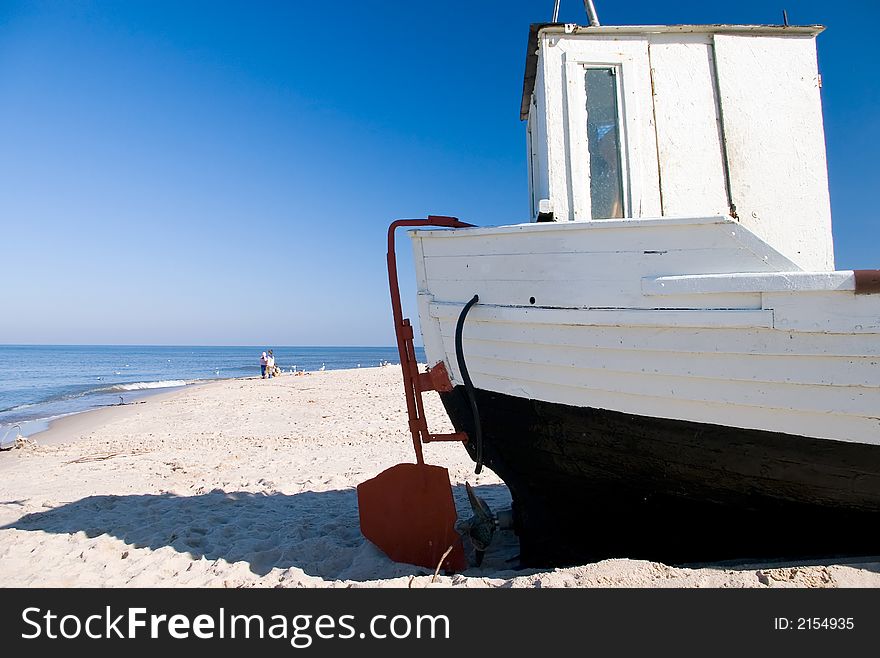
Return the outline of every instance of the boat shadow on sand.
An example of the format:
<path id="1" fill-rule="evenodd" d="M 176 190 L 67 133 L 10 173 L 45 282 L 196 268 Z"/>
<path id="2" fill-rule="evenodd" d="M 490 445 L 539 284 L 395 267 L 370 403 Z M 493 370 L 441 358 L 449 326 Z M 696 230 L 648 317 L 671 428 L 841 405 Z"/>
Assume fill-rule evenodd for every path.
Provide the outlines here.
<path id="1" fill-rule="evenodd" d="M 83 533 L 90 538 L 112 537 L 132 548 L 158 550 L 168 547 L 195 560 L 223 560 L 231 564 L 243 562 L 253 574 L 264 576 L 275 570 L 299 569 L 307 575 L 324 579 L 362 582 L 431 574 L 430 570 L 412 565 L 394 563 L 360 533 L 356 490 L 348 489 L 294 494 L 214 491 L 194 496 L 159 494 L 89 496 L 45 511 L 28 514 L 0 528 L 63 535 Z M 471 566 L 463 576 L 507 579 L 543 570 L 519 568 L 519 541 L 510 530 L 497 532 L 479 568 Z M 729 570 L 746 570 L 828 564 L 848 564 L 873 571 L 880 570 L 878 558 L 839 558 L 803 560 L 792 559 L 744 560 L 679 564 L 684 567 Z M 474 486 L 475 493 L 486 500 L 494 510 L 509 504 L 509 490 L 503 485 Z M 460 519 L 472 513 L 463 484 L 452 488 Z M 466 553 L 472 566 L 475 558 L 469 542 L 465 540 Z M 6 501 L 22 506 L 25 501 Z"/>
<path id="2" fill-rule="evenodd" d="M 291 494 L 213 491 L 193 496 L 158 494 L 92 496 L 61 505 L 48 511 L 32 513 L 0 528 L 70 535 L 81 532 L 92 538 L 113 537 L 136 549 L 147 548 L 154 550 L 169 547 L 194 559 L 223 560 L 230 563 L 246 562 L 251 572 L 263 577 L 274 569 L 298 568 L 308 575 L 325 579 L 362 581 L 402 577 L 430 573 L 426 568 L 392 562 L 360 533 L 356 490 L 349 489 Z M 517 566 L 517 540 L 511 531 L 497 532 L 480 568 L 471 567 L 465 574 L 484 577 L 514 570 Z M 504 485 L 484 485 L 473 488 L 492 505 L 509 504 L 509 493 Z M 464 485 L 453 487 L 459 518 L 465 518 L 471 514 Z M 473 565 L 473 553 L 467 541 L 465 547 Z"/>

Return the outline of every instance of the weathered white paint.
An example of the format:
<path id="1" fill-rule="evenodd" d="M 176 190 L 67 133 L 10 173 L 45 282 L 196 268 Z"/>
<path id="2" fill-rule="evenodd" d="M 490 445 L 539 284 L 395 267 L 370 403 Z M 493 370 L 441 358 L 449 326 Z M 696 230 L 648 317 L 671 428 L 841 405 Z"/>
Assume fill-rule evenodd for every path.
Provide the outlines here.
<path id="1" fill-rule="evenodd" d="M 545 84 L 549 87 L 551 79 L 560 83 L 562 94 L 556 95 L 547 90 L 545 111 L 548 134 L 552 145 L 561 144 L 561 149 L 551 149 L 552 200 L 555 210 L 559 192 L 565 194 L 565 213 L 556 213 L 556 219 L 590 219 L 589 186 L 589 154 L 585 137 L 586 111 L 584 88 L 585 65 L 612 66 L 619 70 L 618 82 L 622 106 L 621 145 L 625 162 L 624 184 L 628 201 L 628 217 L 657 216 L 661 215 L 655 133 L 650 92 L 647 40 L 641 37 L 626 36 L 585 40 L 574 36 L 562 39 L 551 36 L 543 40 Z"/>
<path id="2" fill-rule="evenodd" d="M 591 220 L 589 148 L 586 133 L 587 121 L 585 85 L 586 66 L 612 67 L 619 72 L 616 79 L 621 107 L 620 140 L 621 144 L 624 193 L 628 217 L 660 216 L 660 203 L 656 142 L 650 92 L 650 71 L 647 39 L 630 37 L 606 40 L 592 39 L 588 41 L 569 39 L 560 42 L 555 49 L 561 56 L 565 82 L 567 103 L 561 108 L 548 108 L 548 116 L 552 121 L 554 109 L 562 114 L 556 118 L 563 122 L 563 128 L 569 136 L 569 181 L 573 218 L 577 220 Z"/>
<path id="3" fill-rule="evenodd" d="M 418 267 L 419 307 L 428 362 L 444 360 L 455 382 L 461 382 L 454 350 L 455 324 L 465 302 L 476 292 L 481 302 L 471 309 L 464 331 L 464 348 L 472 381 L 484 389 L 546 401 L 597 407 L 630 413 L 781 432 L 812 437 L 880 444 L 880 296 L 855 296 L 851 272 L 803 272 L 732 219 L 708 218 L 599 221 L 412 232 L 422 264 Z"/>
<path id="4" fill-rule="evenodd" d="M 734 328 L 773 327 L 772 313 L 761 310 L 741 309 L 725 310 L 673 309 L 594 309 L 523 307 L 500 306 L 482 303 L 467 316 L 477 322 L 496 322 L 500 323 L 521 322 L 538 325 L 648 327 Z M 429 306 L 430 317 L 455 322 L 465 303 L 435 303 Z"/>
<path id="5" fill-rule="evenodd" d="M 539 130 L 543 130 L 546 138 L 546 162 L 548 195 L 556 221 L 566 221 L 573 218 L 570 196 L 570 181 L 568 136 L 562 121 L 562 108 L 566 105 L 565 86 L 563 78 L 562 54 L 557 46 L 560 39 L 553 37 L 540 39 L 539 74 L 544 82 L 541 94 L 536 94 L 536 102 L 540 105 L 539 115 L 543 117 L 543 122 L 539 124 Z"/>
<path id="6" fill-rule="evenodd" d="M 700 352 L 691 347 L 695 337 L 737 330 L 700 329 L 668 326 L 662 331 L 671 350 L 656 350 L 653 341 L 612 345 L 621 328 L 614 325 L 544 325 L 531 319 L 518 324 L 513 316 L 543 309 L 507 309 L 506 321 L 485 321 L 485 315 L 476 316 L 477 305 L 465 326 L 463 345 L 471 378 L 479 388 L 553 402 L 610 409 L 625 412 L 849 441 L 880 443 L 880 376 L 878 355 L 853 357 L 761 354 L 758 350 L 762 330 L 751 335 L 750 353 L 729 354 L 720 340 L 715 350 Z M 448 366 L 456 382 L 461 382 L 455 359 L 453 342 L 456 312 L 441 319 L 441 334 Z M 583 343 L 607 338 L 610 347 L 593 348 L 571 345 L 570 335 L 577 335 Z M 740 311 L 716 311 L 720 314 L 745 313 Z M 630 324 L 629 332 L 640 329 Z M 662 311 L 642 311 L 645 315 Z"/>
<path id="7" fill-rule="evenodd" d="M 469 373 L 476 387 L 482 388 L 481 375 L 509 378 L 512 372 L 519 372 L 518 380 L 582 388 L 586 391 L 600 391 L 674 400 L 709 403 L 726 403 L 743 407 L 758 407 L 808 413 L 817 412 L 877 419 L 877 410 L 880 406 L 880 388 L 842 385 L 811 385 L 698 377 L 689 375 L 682 376 L 670 374 L 672 367 L 667 365 L 657 373 L 632 373 L 619 371 L 613 363 L 602 369 L 592 369 L 578 362 L 560 365 L 549 362 L 534 349 L 524 363 L 521 357 L 514 361 L 501 358 L 487 358 L 470 352 L 464 345 Z M 880 444 L 880 430 L 874 440 Z M 627 411 L 617 405 L 616 410 Z M 452 349 L 450 340 L 446 349 Z"/>
<path id="8" fill-rule="evenodd" d="M 527 127 L 527 168 L 529 185 L 530 221 L 535 221 L 538 212 L 539 200 L 535 195 L 537 190 L 536 177 L 537 154 L 535 148 L 535 139 L 533 133 L 536 129 L 536 123 L 532 118 L 535 113 L 534 102 L 534 97 L 532 103 L 529 109 L 529 117 Z"/>
<path id="9" fill-rule="evenodd" d="M 614 265 L 629 267 L 635 271 L 660 268 L 665 271 L 686 261 L 699 265 L 724 267 L 735 261 L 738 253 L 712 250 L 703 252 L 669 252 L 659 255 L 621 254 L 556 255 L 543 269 L 533 263 L 543 261 L 539 256 L 521 256 L 511 268 L 503 267 L 513 259 L 503 256 L 483 259 L 478 266 L 467 267 L 473 257 L 437 259 L 428 259 L 429 274 L 443 270 L 444 274 L 432 279 L 432 293 L 445 300 L 463 303 L 477 293 L 485 304 L 499 305 L 592 308 L 712 308 L 757 309 L 761 307 L 760 294 L 704 296 L 668 296 L 661 299 L 642 295 L 639 279 L 621 279 L 614 276 Z M 479 271 L 485 266 L 503 268 L 503 272 Z"/>
<path id="10" fill-rule="evenodd" d="M 667 216 L 684 216 L 704 214 L 728 214 L 728 208 L 721 143 L 721 132 L 715 95 L 713 53 L 710 36 L 704 34 L 676 35 L 652 36 L 649 49 L 654 98 L 654 109 L 659 156 L 663 214 Z"/>
<path id="11" fill-rule="evenodd" d="M 557 220 L 580 219 L 589 221 L 414 232 L 421 325 L 428 362 L 444 361 L 456 383 L 462 383 L 454 351 L 455 324 L 466 301 L 476 293 L 481 301 L 470 312 L 462 337 L 471 378 L 479 388 L 536 400 L 836 440 L 880 444 L 880 296 L 854 295 L 853 272 L 834 272 L 814 38 L 820 28 L 768 28 L 755 26 L 651 26 L 541 29 L 535 98 L 529 116 L 534 136 L 544 131 L 546 150 L 535 149 L 533 165 L 545 172 L 547 193 Z M 622 73 L 623 147 L 632 220 L 592 220 L 589 214 L 588 146 L 584 142 L 583 65 L 613 65 Z M 736 205 L 740 221 L 717 215 Z M 544 186 L 537 170 L 531 184 Z"/>
<path id="12" fill-rule="evenodd" d="M 582 68 L 586 65 L 614 66 L 620 73 L 623 152 L 629 217 L 727 214 L 732 203 L 742 224 L 803 270 L 833 271 L 833 246 L 815 39 L 821 27 L 788 28 L 725 26 L 607 26 L 585 29 L 542 28 L 538 40 L 538 67 L 530 122 L 533 138 L 543 133 L 546 150 L 535 158 L 536 199 L 548 197 L 557 220 L 590 220 L 589 155 L 585 135 L 585 93 Z"/>
<path id="13" fill-rule="evenodd" d="M 653 296 L 728 293 L 808 292 L 855 291 L 855 276 L 852 270 L 831 272 L 788 272 L 716 274 L 651 277 L 642 278 L 642 290 L 644 294 Z"/>
<path id="14" fill-rule="evenodd" d="M 693 327 L 682 324 L 682 318 L 700 318 L 695 324 L 706 324 L 712 316 L 691 315 L 678 317 L 678 325 L 651 324 L 650 317 L 664 315 L 658 311 L 641 311 L 642 325 L 598 324 L 604 316 L 593 315 L 594 323 L 562 324 L 540 321 L 548 316 L 543 312 L 548 310 L 565 311 L 558 309 L 508 308 L 500 318 L 507 318 L 503 332 L 503 342 L 532 344 L 540 340 L 572 348 L 671 352 L 689 355 L 716 353 L 739 355 L 761 354 L 775 356 L 846 357 L 846 364 L 853 358 L 866 357 L 876 361 L 880 355 L 880 340 L 866 340 L 865 335 L 791 332 L 772 328 L 772 310 L 758 316 L 763 326 L 737 326 L 736 316 L 746 315 L 747 311 L 716 311 L 712 313 L 737 314 L 724 320 L 725 327 Z M 467 325 L 468 336 L 481 340 L 499 340 L 499 329 L 493 324 L 498 308 L 493 308 L 487 315 L 478 304 L 473 309 L 474 314 L 481 310 L 481 323 Z M 444 323 L 457 316 L 464 304 L 431 304 L 430 295 L 422 294 L 425 312 L 436 313 Z M 687 326 L 687 341 L 682 340 L 681 326 Z M 610 314 L 615 311 L 605 310 L 598 312 Z M 573 321 L 565 317 L 564 322 Z"/>
<path id="15" fill-rule="evenodd" d="M 442 329 L 440 320 L 431 316 L 430 306 L 432 297 L 426 294 L 418 294 L 418 308 L 420 329 L 423 340 L 423 345 L 428 363 L 432 366 L 448 357 L 446 353 L 442 335 Z M 454 352 L 451 357 L 454 362 Z"/>
<path id="16" fill-rule="evenodd" d="M 767 36 L 801 35 L 814 37 L 824 30 L 824 25 L 793 25 L 789 26 L 771 25 L 745 25 L 739 24 L 687 25 L 619 25 L 581 26 L 565 24 L 567 25 L 549 25 L 541 29 L 542 34 L 557 34 L 592 35 L 610 37 L 632 35 L 641 35 L 730 34 L 743 34 Z"/>
<path id="17" fill-rule="evenodd" d="M 539 64 L 536 74 L 536 84 L 530 108 L 528 127 L 531 132 L 531 143 L 529 147 L 532 153 L 530 178 L 531 196 L 533 203 L 531 221 L 535 221 L 539 202 L 543 199 L 550 200 L 552 196 L 550 188 L 550 176 L 548 156 L 548 142 L 546 118 L 546 88 L 542 66 Z"/>
<path id="18" fill-rule="evenodd" d="M 413 256 L 417 285 L 420 291 L 417 296 L 419 324 L 419 329 L 423 339 L 423 344 L 426 354 L 444 354 L 444 349 L 441 334 L 441 329 L 439 321 L 431 317 L 429 305 L 432 297 L 422 291 L 426 281 L 425 260 L 423 250 L 423 242 L 419 240 L 412 240 Z M 436 363 L 439 359 L 435 359 L 432 363 Z"/>
<path id="19" fill-rule="evenodd" d="M 813 37 L 764 37 L 720 34 L 713 36 L 724 134 L 727 146 L 732 200 L 743 225 L 806 270 L 833 270 L 833 248 L 824 136 L 815 45 Z"/>
<path id="20" fill-rule="evenodd" d="M 492 327 L 482 327 L 483 331 L 467 331 L 469 350 L 466 355 L 513 362 L 520 361 L 527 367 L 543 364 L 597 370 L 622 372 L 630 374 L 663 375 L 704 379 L 807 385 L 880 387 L 880 358 L 864 356 L 841 358 L 823 356 L 748 354 L 730 354 L 723 352 L 677 352 L 674 356 L 663 350 L 654 350 L 650 344 L 642 349 L 606 349 L 566 345 L 564 350 L 554 343 L 528 343 L 494 340 L 489 332 Z M 441 325 L 443 338 L 449 350 L 454 350 L 453 343 L 455 323 L 445 318 Z"/>
<path id="21" fill-rule="evenodd" d="M 576 385 L 561 384 L 553 380 L 552 374 L 541 381 L 522 379 L 490 373 L 479 373 L 474 380 L 475 386 L 515 396 L 577 406 L 609 409 L 650 417 L 680 419 L 719 425 L 780 432 L 796 435 L 873 444 L 880 444 L 880 418 L 838 414 L 825 411 L 802 411 L 768 407 L 743 405 L 727 399 L 712 402 L 688 400 L 677 395 L 657 397 L 625 391 L 606 391 L 585 386 L 585 380 Z"/>
<path id="22" fill-rule="evenodd" d="M 857 295 L 846 292 L 826 292 L 803 295 L 789 292 L 763 294 L 763 308 L 774 310 L 774 327 L 790 331 L 823 332 L 842 334 L 873 334 L 868 340 L 877 340 L 880 333 L 880 295 Z"/>
<path id="23" fill-rule="evenodd" d="M 717 216 L 683 218 L 650 218 L 627 220 L 594 220 L 587 222 L 524 224 L 494 227 L 410 231 L 411 238 L 423 240 L 424 256 L 509 254 L 518 253 L 562 253 L 640 251 L 659 251 L 692 248 L 722 248 L 741 249 L 743 258 L 742 267 L 754 262 L 755 267 L 744 271 L 790 271 L 800 269 L 795 264 L 729 218 Z"/>
<path id="24" fill-rule="evenodd" d="M 483 304 L 525 306 L 597 308 L 762 308 L 759 293 L 736 293 L 710 297 L 689 295 L 681 297 L 666 296 L 661 300 L 642 294 L 642 277 L 686 273 L 727 273 L 732 272 L 789 270 L 795 265 L 763 244 L 734 222 L 717 217 L 690 219 L 615 220 L 524 225 L 494 229 L 478 228 L 415 232 L 422 249 L 426 279 L 431 282 L 431 291 L 438 300 L 463 303 L 478 293 Z"/>

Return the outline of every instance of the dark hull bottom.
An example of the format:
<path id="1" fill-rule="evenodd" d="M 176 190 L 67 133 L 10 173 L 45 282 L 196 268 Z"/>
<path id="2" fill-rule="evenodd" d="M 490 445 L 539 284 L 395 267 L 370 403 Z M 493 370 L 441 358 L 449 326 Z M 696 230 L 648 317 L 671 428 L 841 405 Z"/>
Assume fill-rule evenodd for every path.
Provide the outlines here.
<path id="1" fill-rule="evenodd" d="M 880 554 L 875 528 L 880 520 L 880 447 L 649 417 L 535 401 L 479 390 L 475 392 L 482 422 L 484 463 L 503 479 L 511 491 L 521 562 L 526 566 L 559 566 L 616 557 L 656 560 L 671 564 L 731 560 L 805 559 Z M 462 386 L 441 397 L 454 426 L 473 437 L 472 415 Z"/>

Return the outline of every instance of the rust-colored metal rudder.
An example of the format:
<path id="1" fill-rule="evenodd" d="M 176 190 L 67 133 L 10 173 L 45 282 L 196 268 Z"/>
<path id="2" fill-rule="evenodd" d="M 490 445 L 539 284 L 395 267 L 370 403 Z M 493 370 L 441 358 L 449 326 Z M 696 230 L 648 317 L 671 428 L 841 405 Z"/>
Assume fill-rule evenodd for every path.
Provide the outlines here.
<path id="1" fill-rule="evenodd" d="M 403 318 L 395 253 L 395 230 L 399 227 L 433 226 L 459 228 L 472 226 L 451 217 L 430 216 L 425 219 L 396 220 L 389 226 L 387 260 L 393 317 L 403 377 L 409 425 L 416 457 L 416 464 L 402 463 L 388 469 L 357 487 L 361 532 L 392 559 L 435 569 L 443 559 L 442 567 L 449 571 L 459 571 L 468 567 L 460 537 L 454 526 L 457 518 L 448 471 L 442 467 L 425 464 L 421 444 L 436 441 L 468 441 L 465 433 L 431 434 L 427 426 L 422 395 L 425 390 L 451 391 L 453 387 L 442 360 L 426 373 L 419 373 L 413 343 L 414 332 L 409 319 Z"/>

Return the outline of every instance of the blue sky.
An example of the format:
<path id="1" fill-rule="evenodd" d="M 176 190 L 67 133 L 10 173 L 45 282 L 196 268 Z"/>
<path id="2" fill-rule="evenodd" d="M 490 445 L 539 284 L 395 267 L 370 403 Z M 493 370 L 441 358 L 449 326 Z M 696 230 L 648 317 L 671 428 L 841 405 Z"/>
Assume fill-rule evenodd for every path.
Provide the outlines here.
<path id="1" fill-rule="evenodd" d="M 550 20 L 553 0 L 424 3 L 404 2 L 4 2 L 0 11 L 0 343 L 393 345 L 385 267 L 385 231 L 391 219 L 446 213 L 483 226 L 528 220 L 524 125 L 518 117 L 528 24 Z M 873 196 L 880 181 L 880 87 L 875 29 L 880 13 L 877 2 L 784 1 L 778 5 L 756 0 L 727 3 L 596 0 L 599 17 L 606 24 L 701 23 L 780 23 L 784 7 L 791 23 L 827 25 L 818 42 L 838 269 L 880 267 L 880 230 Z M 409 244 L 400 234 L 407 314 L 415 315 Z M 581 1 L 563 0 L 560 21 L 585 23 Z"/>

